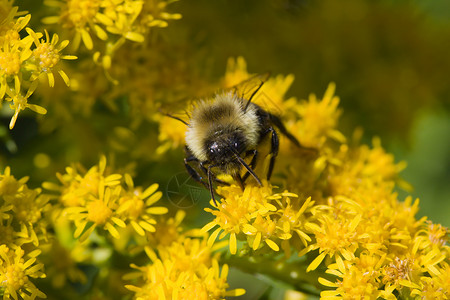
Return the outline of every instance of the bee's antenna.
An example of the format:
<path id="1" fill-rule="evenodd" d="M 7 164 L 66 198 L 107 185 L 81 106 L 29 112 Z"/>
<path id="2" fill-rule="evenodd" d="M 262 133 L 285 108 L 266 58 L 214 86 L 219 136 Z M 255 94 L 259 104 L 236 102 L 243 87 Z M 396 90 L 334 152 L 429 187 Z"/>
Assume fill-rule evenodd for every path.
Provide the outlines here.
<path id="1" fill-rule="evenodd" d="M 241 165 L 246 168 L 246 169 L 255 179 L 260 186 L 262 186 L 262 182 L 261 181 L 256 174 L 252 169 L 239 155 L 234 149 L 231 150 L 234 152 L 235 156 Z"/>
<path id="2" fill-rule="evenodd" d="M 253 98 L 256 94 L 261 88 L 265 82 L 266 81 L 261 81 L 261 82 L 257 88 L 252 94 L 249 98 L 247 103 L 245 107 L 244 106 L 244 111 L 245 113 L 247 109 Z"/>
<path id="3" fill-rule="evenodd" d="M 180 118 L 172 115 L 168 113 L 164 112 L 160 109 L 159 108 L 160 113 L 161 113 L 166 116 L 174 119 L 179 121 L 183 123 L 187 126 L 189 126 L 189 123 L 188 123 Z"/>

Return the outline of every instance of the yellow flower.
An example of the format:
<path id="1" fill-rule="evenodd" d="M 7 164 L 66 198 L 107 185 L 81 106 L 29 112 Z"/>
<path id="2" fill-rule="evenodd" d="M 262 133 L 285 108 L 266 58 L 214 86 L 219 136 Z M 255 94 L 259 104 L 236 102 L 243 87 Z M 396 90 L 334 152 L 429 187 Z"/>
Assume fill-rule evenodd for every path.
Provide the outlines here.
<path id="1" fill-rule="evenodd" d="M 394 289 L 401 289 L 402 287 L 406 287 L 414 289 L 419 287 L 416 282 L 418 281 L 420 273 L 420 267 L 417 262 L 419 261 L 413 257 L 406 257 L 402 258 L 396 257 L 394 261 L 387 265 L 382 268 L 382 283 L 385 284 L 385 288 L 384 295 L 390 295 Z"/>
<path id="2" fill-rule="evenodd" d="M 361 220 L 361 215 L 357 215 L 353 218 L 349 218 L 349 215 L 343 217 L 338 215 L 335 217 L 327 215 L 321 215 L 318 219 L 321 225 L 316 225 L 311 228 L 316 239 L 316 243 L 308 247 L 309 252 L 319 248 L 319 254 L 311 263 L 308 267 L 307 271 L 315 270 L 317 268 L 327 255 L 334 258 L 339 262 L 343 258 L 346 260 L 354 260 L 356 248 L 357 250 L 360 239 L 365 235 L 359 234 L 357 228 Z"/>
<path id="3" fill-rule="evenodd" d="M 150 250 L 147 253 L 153 263 L 149 265 L 141 267 L 133 265 L 131 266 L 139 271 L 127 274 L 125 278 L 129 280 L 133 279 L 139 280 L 139 284 L 125 286 L 135 293 L 135 299 L 191 299 L 195 295 L 195 299 L 223 299 L 230 296 L 239 296 L 245 293 L 244 289 L 227 290 L 229 286 L 226 280 L 228 273 L 228 265 L 223 265 L 221 271 L 218 262 L 218 256 L 211 253 L 211 249 L 207 245 L 206 240 L 185 238 L 181 241 L 174 242 L 169 246 L 162 246 L 158 247 L 158 254 Z"/>
<path id="4" fill-rule="evenodd" d="M 305 212 L 309 212 L 310 206 L 312 205 L 310 197 L 301 205 L 297 200 L 298 210 L 293 210 L 291 202 L 291 198 L 297 198 L 297 195 L 286 191 L 275 195 L 272 191 L 272 186 L 265 181 L 263 187 L 247 185 L 243 193 L 237 185 L 219 187 L 217 192 L 223 196 L 218 205 L 218 211 L 208 208 L 204 209 L 217 217 L 214 220 L 203 227 L 202 231 L 208 231 L 219 225 L 210 236 L 208 243 L 211 247 L 218 236 L 221 239 L 229 234 L 229 247 L 232 254 L 237 252 L 237 238 L 245 239 L 250 247 L 254 250 L 262 248 L 264 244 L 274 251 L 279 251 L 279 247 L 278 243 L 292 239 L 294 232 L 305 246 L 310 239 L 304 231 L 306 227 L 310 224 L 308 219 L 304 217 Z M 288 252 L 289 247 L 285 246 L 283 249 Z"/>
<path id="5" fill-rule="evenodd" d="M 299 118 L 294 124 L 288 124 L 288 128 L 297 138 L 302 145 L 307 147 L 318 148 L 322 147 L 329 138 L 330 138 L 339 142 L 345 142 L 345 136 L 336 129 L 338 120 L 341 112 L 338 108 L 339 98 L 334 95 L 335 89 L 335 83 L 330 83 L 321 101 L 313 94 L 310 95 L 308 101 L 303 101 L 295 105 L 292 105 L 292 109 L 298 114 Z"/>
<path id="6" fill-rule="evenodd" d="M 26 28 L 27 33 L 33 38 L 36 47 L 33 51 L 33 56 L 34 62 L 33 69 L 34 73 L 30 80 L 34 80 L 43 73 L 47 74 L 49 84 L 50 88 L 54 86 L 54 76 L 53 71 L 57 71 L 68 87 L 69 85 L 69 79 L 65 72 L 60 68 L 58 66 L 61 59 L 72 60 L 77 59 L 77 57 L 72 55 L 61 55 L 61 51 L 69 44 L 69 40 L 64 40 L 58 45 L 59 38 L 57 34 L 53 34 L 51 41 L 48 33 L 45 29 L 45 40 L 39 40 L 39 36 L 30 28 Z"/>
<path id="7" fill-rule="evenodd" d="M 88 200 L 89 196 L 92 195 L 97 198 L 99 194 L 99 186 L 101 185 L 109 187 L 112 187 L 120 184 L 120 180 L 123 176 L 119 174 L 108 174 L 108 170 L 106 170 L 107 161 L 105 156 L 101 156 L 99 164 L 92 167 L 86 171 L 80 164 L 73 167 L 67 167 L 65 175 L 57 173 L 57 177 L 63 186 L 61 186 L 48 182 L 43 183 L 43 187 L 48 190 L 60 193 L 59 201 L 66 207 L 79 206 L 84 206 Z"/>
<path id="8" fill-rule="evenodd" d="M 0 46 L 0 101 L 2 100 L 6 92 L 8 92 L 9 86 L 7 82 L 11 79 L 14 79 L 14 92 L 10 91 L 11 94 L 16 93 L 20 93 L 21 81 L 20 79 L 21 69 L 25 61 L 28 60 L 32 53 L 30 49 L 32 43 L 26 42 L 21 42 L 11 43 L 5 40 Z M 29 18 L 24 18 L 22 23 L 28 22 Z"/>
<path id="9" fill-rule="evenodd" d="M 31 242 L 38 247 L 40 240 L 47 240 L 47 223 L 44 217 L 45 212 L 50 209 L 50 205 L 48 204 L 49 198 L 41 194 L 41 189 L 29 189 L 25 183 L 28 178 L 23 178 L 17 181 L 10 173 L 10 168 L 6 167 L 4 175 L 0 176 L 0 210 L 2 219 L 6 219 L 12 230 L 8 230 L 7 225 L 2 232 L 5 234 L 5 244 L 8 239 L 10 246 L 14 245 L 21 246 L 22 244 Z"/>
<path id="10" fill-rule="evenodd" d="M 74 49 L 77 49 L 82 39 L 87 49 L 93 49 L 93 43 L 91 35 L 92 31 L 101 36 L 103 31 L 100 27 L 95 25 L 95 18 L 99 10 L 102 1 L 98 0 L 80 0 L 82 1 L 74 0 L 69 0 L 67 1 L 45 1 L 45 4 L 51 7 L 56 7 L 60 9 L 60 15 L 58 16 L 47 17 L 42 20 L 45 24 L 61 24 L 63 28 L 75 31 L 73 45 L 74 43 Z"/>
<path id="11" fill-rule="evenodd" d="M 98 50 L 94 54 L 94 61 L 102 66 L 107 70 L 111 67 L 111 63 L 115 53 L 127 40 L 135 42 L 143 42 L 150 28 L 155 27 L 167 27 L 166 20 L 181 19 L 181 14 L 170 14 L 165 11 L 168 1 L 116 0 L 118 1 L 100 0 L 69 0 L 65 1 L 45 1 L 45 4 L 49 6 L 59 8 L 59 15 L 44 18 L 43 22 L 47 24 L 62 24 L 62 27 L 67 29 L 73 37 L 73 49 L 78 49 L 81 40 L 88 50 L 94 50 L 94 43 Z M 114 79 L 110 78 L 113 82 L 117 82 Z"/>
<path id="12" fill-rule="evenodd" d="M 5 200 L 11 197 L 13 197 L 20 192 L 22 192 L 26 187 L 26 182 L 27 182 L 29 178 L 28 177 L 24 177 L 19 180 L 17 180 L 12 174 L 11 176 L 11 171 L 10 167 L 6 167 L 2 175 L 0 175 L 0 196 L 5 198 Z"/>
<path id="13" fill-rule="evenodd" d="M 158 188 L 158 184 L 153 184 L 143 191 L 139 187 L 135 188 L 132 178 L 129 174 L 125 174 L 124 178 L 127 185 L 126 191 L 122 192 L 119 201 L 119 206 L 116 211 L 126 222 L 129 222 L 137 234 L 144 236 L 148 232 L 154 232 L 156 221 L 151 215 L 159 215 L 167 213 L 168 209 L 165 207 L 153 207 L 152 205 L 158 201 L 159 201 L 162 196 L 162 191 L 155 192 Z"/>
<path id="14" fill-rule="evenodd" d="M 381 285 L 378 278 L 380 274 L 379 269 L 383 262 L 383 258 L 379 258 L 367 255 L 368 254 L 362 254 L 360 259 L 355 260 L 355 263 L 342 262 L 330 265 L 326 273 L 334 275 L 339 278 L 336 282 L 332 282 L 327 279 L 320 277 L 319 281 L 322 285 L 333 288 L 335 289 L 320 292 L 321 299 L 379 299 L 381 292 L 379 288 Z"/>
<path id="15" fill-rule="evenodd" d="M 2 17 L 0 14 L 0 20 L 4 20 L 0 24 L 0 45 L 4 45 L 6 44 L 13 45 L 16 43 L 20 43 L 21 41 L 19 32 L 26 26 L 31 18 L 30 13 L 23 17 L 15 18 L 23 14 L 23 12 L 17 12 L 18 8 L 16 7 L 11 7 L 10 9 L 6 8 L 9 12 L 6 16 Z M 2 11 L 1 7 L 0 11 Z"/>
<path id="16" fill-rule="evenodd" d="M 43 185 L 46 189 L 55 191 L 61 194 L 57 197 L 64 208 L 57 210 L 56 217 L 67 217 L 74 221 L 76 228 L 74 236 L 83 242 L 97 227 L 104 229 L 117 240 L 121 234 L 117 227 L 126 228 L 128 224 L 138 235 L 144 237 L 147 232 L 155 232 L 156 220 L 153 215 L 167 214 L 168 208 L 153 206 L 161 197 L 162 193 L 157 191 L 158 185 L 154 184 L 144 190 L 140 187 L 135 187 L 130 174 L 123 175 L 114 173 L 107 176 L 106 158 L 102 156 L 98 165 L 91 167 L 87 172 L 80 166 L 66 168 L 66 174 L 58 174 L 59 179 L 63 185 L 62 187 L 47 182 Z M 123 238 L 123 244 L 126 245 L 128 240 Z"/>
<path id="17" fill-rule="evenodd" d="M 247 71 L 247 64 L 245 60 L 241 55 L 235 59 L 231 57 L 228 59 L 224 78 L 222 80 L 222 86 L 226 88 L 230 88 L 239 84 L 247 79 L 251 76 Z"/>
<path id="18" fill-rule="evenodd" d="M 416 288 L 411 291 L 411 296 L 417 296 L 421 299 L 450 299 L 450 267 L 447 263 L 439 270 L 438 274 L 434 274 L 430 277 L 425 276 L 421 277 L 420 288 Z"/>
<path id="19" fill-rule="evenodd" d="M 147 232 L 147 239 L 150 245 L 154 247 L 158 245 L 165 246 L 169 246 L 173 242 L 181 238 L 181 235 L 183 231 L 181 224 L 185 217 L 187 213 L 183 210 L 178 210 L 174 217 L 168 218 L 161 217 L 158 221 L 155 232 Z M 189 235 L 188 233 L 185 235 Z"/>
<path id="20" fill-rule="evenodd" d="M 10 109 L 15 111 L 12 117 L 8 128 L 12 129 L 16 122 L 19 112 L 28 108 L 37 113 L 42 114 L 46 114 L 47 110 L 39 105 L 33 104 L 28 104 L 28 98 L 32 95 L 36 88 L 38 83 L 37 81 L 34 81 L 29 88 L 25 96 L 22 95 L 20 91 L 16 89 L 14 92 L 7 87 L 6 92 L 9 97 L 5 99 L 13 103 L 10 105 Z"/>
<path id="21" fill-rule="evenodd" d="M 75 238 L 79 238 L 82 241 L 86 240 L 96 227 L 102 228 L 108 231 L 114 238 L 119 239 L 120 237 L 119 233 L 115 226 L 126 227 L 126 225 L 123 220 L 116 216 L 115 209 L 117 208 L 121 190 L 120 185 L 113 188 L 102 185 L 104 184 L 99 184 L 98 189 L 98 196 L 90 195 L 85 207 L 70 207 L 65 210 L 70 219 L 74 220 L 76 228 L 74 235 Z"/>
<path id="22" fill-rule="evenodd" d="M 434 224 L 430 221 L 428 221 L 424 224 L 423 228 L 418 231 L 414 240 L 415 248 L 422 250 L 426 250 L 439 249 L 439 251 L 450 253 L 449 239 L 450 235 L 450 230 L 447 228 L 439 224 Z"/>
<path id="23" fill-rule="evenodd" d="M 159 134 L 158 138 L 161 144 L 156 151 L 157 154 L 162 154 L 170 149 L 174 149 L 179 147 L 185 143 L 185 139 L 186 125 L 178 120 L 171 118 L 167 116 L 158 116 L 159 128 Z"/>
<path id="24" fill-rule="evenodd" d="M 285 101 L 284 97 L 294 80 L 294 76 L 290 74 L 286 76 L 279 75 L 275 77 L 268 77 L 258 92 L 253 97 L 252 101 L 272 113 L 280 116 L 291 110 L 292 103 L 297 101 L 295 98 L 291 98 Z M 229 58 L 227 64 L 226 72 L 221 84 L 225 88 L 232 88 L 240 85 L 254 76 L 248 73 L 246 61 L 243 57 L 237 57 L 236 59 L 232 58 Z M 243 91 L 236 90 L 238 93 Z M 244 90 L 246 86 L 244 83 Z"/>
<path id="25" fill-rule="evenodd" d="M 0 245 L 0 286 L 4 291 L 3 299 L 9 299 L 10 297 L 16 300 L 20 298 L 25 299 L 33 299 L 37 297 L 46 298 L 46 295 L 38 289 L 36 287 L 30 280 L 30 278 L 44 278 L 45 274 L 40 270 L 43 268 L 43 264 L 35 264 L 36 258 L 32 255 L 28 260 L 24 261 L 24 250 L 19 247 L 13 251 L 4 245 Z"/>

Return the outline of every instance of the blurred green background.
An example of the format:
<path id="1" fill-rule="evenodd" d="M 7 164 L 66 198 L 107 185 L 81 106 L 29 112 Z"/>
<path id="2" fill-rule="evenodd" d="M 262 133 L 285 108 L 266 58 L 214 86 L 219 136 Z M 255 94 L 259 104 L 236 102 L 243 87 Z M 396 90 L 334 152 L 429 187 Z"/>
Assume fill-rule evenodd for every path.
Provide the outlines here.
<path id="1" fill-rule="evenodd" d="M 401 174 L 414 188 L 412 195 L 420 198 L 420 216 L 425 215 L 435 222 L 450 226 L 450 86 L 449 81 L 450 59 L 450 2 L 445 0 L 427 1 L 372 1 L 350 0 L 339 1 L 277 0 L 269 1 L 183 0 L 170 5 L 170 11 L 183 14 L 183 19 L 171 22 L 168 28 L 161 30 L 162 39 L 168 49 L 176 49 L 176 55 L 166 58 L 183 64 L 181 80 L 200 80 L 213 83 L 223 76 L 228 58 L 242 56 L 247 60 L 249 73 L 259 73 L 269 71 L 273 74 L 294 74 L 296 79 L 287 95 L 306 100 L 310 93 L 322 96 L 329 82 L 335 82 L 344 112 L 340 121 L 340 128 L 348 137 L 358 125 L 364 129 L 364 142 L 371 144 L 372 136 L 380 136 L 384 147 L 395 154 L 396 161 L 407 160 L 408 168 Z M 97 163 L 100 153 L 108 150 L 108 130 L 117 126 L 127 127 L 130 120 L 117 113 L 108 112 L 104 106 L 96 105 L 90 117 L 75 113 L 70 123 L 60 124 L 58 130 L 42 133 L 37 122 L 34 114 L 20 115 L 15 129 L 11 133 L 4 127 L 0 128 L 2 162 L 11 166 L 16 177 L 31 176 L 31 184 L 36 186 L 72 161 L 78 160 L 87 166 Z M 169 166 L 162 175 L 151 159 L 138 166 L 139 183 L 149 180 L 164 182 L 173 174 L 183 170 L 181 162 L 182 150 L 177 150 L 161 163 L 180 161 L 179 165 Z M 44 14 L 41 1 L 15 1 L 21 9 L 32 12 L 31 27 L 41 29 L 40 19 Z M 48 153 L 55 163 L 39 169 L 33 162 L 37 153 Z M 148 129 L 142 127 L 136 134 L 138 144 L 145 136 L 154 142 L 157 136 L 148 133 L 157 128 L 148 123 Z M 9 119 L 2 116 L 2 125 L 7 126 Z M 400 190 L 400 200 L 409 193 Z"/>

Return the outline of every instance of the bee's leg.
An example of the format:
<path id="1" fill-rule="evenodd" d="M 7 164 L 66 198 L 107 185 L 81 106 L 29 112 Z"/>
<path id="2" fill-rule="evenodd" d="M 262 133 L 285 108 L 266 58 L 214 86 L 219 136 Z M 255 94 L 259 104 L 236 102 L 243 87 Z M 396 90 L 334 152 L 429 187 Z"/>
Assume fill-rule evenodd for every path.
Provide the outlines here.
<path id="1" fill-rule="evenodd" d="M 238 184 L 242 190 L 243 192 L 244 190 L 244 181 L 242 177 L 241 177 L 239 173 L 234 173 L 236 174 L 232 175 L 233 178 Z"/>
<path id="2" fill-rule="evenodd" d="M 212 180 L 213 180 L 217 183 L 223 185 L 229 186 L 230 184 L 227 182 L 221 180 L 217 178 L 215 174 L 211 172 L 212 178 L 213 176 Z M 200 163 L 200 166 L 201 168 L 205 175 L 206 173 L 207 175 L 208 171 L 207 168 L 202 164 L 204 163 Z"/>
<path id="3" fill-rule="evenodd" d="M 204 185 L 207 189 L 209 188 L 207 184 L 203 181 L 203 177 L 188 163 L 192 162 L 196 162 L 200 164 L 198 165 L 203 166 L 199 162 L 198 159 L 192 156 L 191 156 L 184 159 L 184 164 L 187 171 L 190 176 L 196 181 Z"/>
<path id="4" fill-rule="evenodd" d="M 291 134 L 286 128 L 283 123 L 278 117 L 274 115 L 269 113 L 269 117 L 271 121 L 280 131 L 283 134 L 293 143 L 298 147 L 300 148 L 304 148 L 303 147 L 299 142 L 296 137 Z M 273 128 L 270 129 L 273 131 Z"/>
<path id="5" fill-rule="evenodd" d="M 247 151 L 246 156 L 251 155 L 253 155 L 252 159 L 249 165 L 251 169 L 253 169 L 254 170 L 256 166 L 258 154 L 258 152 L 255 148 L 254 150 L 251 150 Z M 245 184 L 246 179 L 251 175 L 249 172 L 246 172 L 243 177 L 243 181 Z"/>
<path id="6" fill-rule="evenodd" d="M 277 134 L 273 127 L 270 127 L 269 130 L 272 134 L 271 139 L 271 153 L 272 155 L 270 159 L 269 167 L 267 175 L 267 180 L 270 180 L 274 166 L 276 157 L 278 155 L 279 145 L 279 139 Z"/>

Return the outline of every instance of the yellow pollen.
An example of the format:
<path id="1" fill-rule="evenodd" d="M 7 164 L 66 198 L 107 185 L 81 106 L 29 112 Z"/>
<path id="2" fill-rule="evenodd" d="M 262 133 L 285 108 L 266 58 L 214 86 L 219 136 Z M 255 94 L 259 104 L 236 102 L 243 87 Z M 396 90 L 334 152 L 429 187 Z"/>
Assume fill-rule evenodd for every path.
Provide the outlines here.
<path id="1" fill-rule="evenodd" d="M 88 219 L 93 222 L 97 224 L 105 224 L 112 214 L 112 211 L 103 201 L 99 200 L 95 200 L 88 205 Z"/>
<path id="2" fill-rule="evenodd" d="M 19 73 L 21 65 L 20 61 L 20 57 L 18 53 L 4 52 L 0 52 L 0 69 L 1 73 L 8 75 L 14 75 Z"/>
<path id="3" fill-rule="evenodd" d="M 59 52 L 55 49 L 53 45 L 48 43 L 42 43 L 34 50 L 34 54 L 39 63 L 39 66 L 44 70 L 52 68 L 59 62 L 60 56 Z"/>
<path id="4" fill-rule="evenodd" d="M 13 288 L 17 291 L 18 290 L 27 283 L 28 279 L 21 267 L 17 265 L 11 265 L 6 268 L 5 281 L 0 284 L 3 285 L 7 285 Z"/>
<path id="5" fill-rule="evenodd" d="M 21 204 L 16 206 L 17 211 L 16 212 L 17 219 L 25 223 L 35 223 L 39 221 L 41 217 L 41 213 L 39 209 L 36 207 L 30 206 L 30 203 L 23 203 Z"/>
<path id="6" fill-rule="evenodd" d="M 0 29 L 0 44 L 9 43 L 13 41 L 18 41 L 20 40 L 20 36 L 18 32 L 17 31 L 13 29 L 5 30 Z"/>

